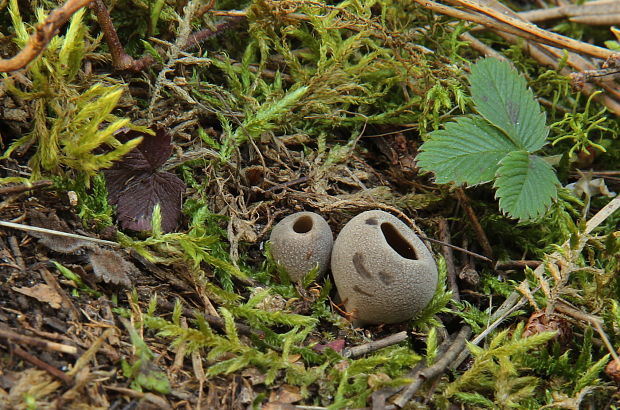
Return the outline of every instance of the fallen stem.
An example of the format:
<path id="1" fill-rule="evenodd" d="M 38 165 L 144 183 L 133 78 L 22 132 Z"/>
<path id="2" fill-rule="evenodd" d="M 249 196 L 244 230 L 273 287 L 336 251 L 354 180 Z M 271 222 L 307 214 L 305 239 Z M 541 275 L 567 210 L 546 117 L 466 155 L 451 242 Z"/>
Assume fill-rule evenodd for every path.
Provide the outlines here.
<path id="1" fill-rule="evenodd" d="M 360 345 L 349 348 L 344 349 L 343 354 L 344 357 L 353 358 L 361 356 L 365 354 L 371 353 L 380 349 L 394 345 L 406 340 L 408 336 L 406 330 L 398 333 L 388 336 L 384 338 Z"/>

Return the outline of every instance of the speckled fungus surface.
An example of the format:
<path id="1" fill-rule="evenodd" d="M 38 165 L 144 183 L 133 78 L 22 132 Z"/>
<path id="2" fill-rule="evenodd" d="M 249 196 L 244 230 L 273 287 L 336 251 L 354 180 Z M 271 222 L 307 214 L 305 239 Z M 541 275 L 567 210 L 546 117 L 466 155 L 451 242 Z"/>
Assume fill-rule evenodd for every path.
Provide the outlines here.
<path id="1" fill-rule="evenodd" d="M 299 212 L 286 217 L 273 228 L 270 238 L 272 255 L 275 261 L 284 267 L 293 281 L 300 281 L 312 269 L 319 265 L 319 277 L 327 270 L 333 245 L 333 235 L 328 224 L 320 215 L 310 212 Z"/>
<path id="2" fill-rule="evenodd" d="M 425 308 L 434 295 L 438 279 L 437 266 L 430 251 L 410 228 L 391 214 L 378 210 L 364 212 L 351 219 L 344 227 L 335 241 L 331 258 L 331 267 L 337 289 L 347 312 L 351 313 L 355 325 L 403 322 L 413 318 Z"/>

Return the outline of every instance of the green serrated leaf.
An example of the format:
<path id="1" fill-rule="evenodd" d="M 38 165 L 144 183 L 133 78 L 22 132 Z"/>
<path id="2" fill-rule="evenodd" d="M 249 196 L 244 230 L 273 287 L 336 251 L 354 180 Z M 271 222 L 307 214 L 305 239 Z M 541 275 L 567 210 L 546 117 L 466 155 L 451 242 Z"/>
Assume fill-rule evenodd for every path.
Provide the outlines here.
<path id="1" fill-rule="evenodd" d="M 472 185 L 483 183 L 493 179 L 499 166 L 499 162 L 510 152 L 519 149 L 502 132 L 479 116 L 459 117 L 453 122 L 446 123 L 444 129 L 432 132 L 430 140 L 421 145 L 421 153 L 417 156 L 418 166 L 424 170 L 435 173 L 437 183 L 443 183 L 454 182 L 458 184 L 466 183 Z"/>
<path id="2" fill-rule="evenodd" d="M 473 100 L 479 113 L 490 122 L 505 132 L 520 149 L 531 153 L 543 147 L 549 130 L 545 125 L 545 116 L 534 97 L 533 93 L 527 86 L 526 80 L 513 69 L 509 63 L 492 58 L 486 58 L 471 66 L 471 74 L 469 78 Z"/>
<path id="3" fill-rule="evenodd" d="M 557 187 L 559 183 L 552 167 L 540 157 L 532 155 L 525 151 L 515 151 L 510 153 L 501 161 L 494 187 L 497 189 L 496 195 L 499 199 L 500 208 L 510 216 L 522 220 L 531 220 L 542 216 L 550 205 L 552 200 L 557 197 Z"/>

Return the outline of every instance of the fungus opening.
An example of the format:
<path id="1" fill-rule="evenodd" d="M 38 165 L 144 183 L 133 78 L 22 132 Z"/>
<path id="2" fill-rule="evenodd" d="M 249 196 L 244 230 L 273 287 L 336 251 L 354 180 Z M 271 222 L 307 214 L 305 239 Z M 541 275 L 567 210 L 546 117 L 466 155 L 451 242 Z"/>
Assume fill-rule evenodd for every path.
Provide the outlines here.
<path id="1" fill-rule="evenodd" d="M 307 215 L 303 215 L 305 216 L 302 216 L 296 220 L 293 226 L 293 230 L 297 233 L 303 234 L 309 232 L 313 227 L 313 221 L 311 217 Z"/>
<path id="2" fill-rule="evenodd" d="M 381 224 L 381 230 L 389 246 L 393 249 L 402 257 L 408 259 L 416 260 L 418 259 L 414 249 L 409 243 L 393 225 L 389 223 L 385 222 Z"/>

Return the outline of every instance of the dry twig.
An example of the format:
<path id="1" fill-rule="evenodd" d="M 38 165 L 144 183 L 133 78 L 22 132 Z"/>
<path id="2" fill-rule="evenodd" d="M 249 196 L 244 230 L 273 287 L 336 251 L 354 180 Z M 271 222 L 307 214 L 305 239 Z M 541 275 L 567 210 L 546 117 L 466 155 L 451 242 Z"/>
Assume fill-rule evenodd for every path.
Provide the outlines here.
<path id="1" fill-rule="evenodd" d="M 361 356 L 368 353 L 371 353 L 380 349 L 397 344 L 403 341 L 407 340 L 407 331 L 401 331 L 401 332 L 388 336 L 384 338 L 360 345 L 345 349 L 343 352 L 343 356 L 346 357 L 353 358 Z"/>
<path id="2" fill-rule="evenodd" d="M 0 187 L 0 195 L 14 194 L 23 192 L 33 190 L 44 188 L 53 185 L 52 181 L 46 180 L 39 180 L 41 181 L 36 181 L 32 183 L 6 186 Z"/>
<path id="3" fill-rule="evenodd" d="M 489 241 L 471 205 L 468 197 L 463 189 L 464 188 L 457 188 L 456 193 L 459 200 L 470 220 L 471 225 L 475 232 L 482 248 L 485 256 L 492 259 L 493 257 L 493 252 Z"/>
<path id="4" fill-rule="evenodd" d="M 589 96 L 597 90 L 593 84 L 586 84 L 587 81 L 594 81 L 610 95 L 600 94 L 593 97 L 617 115 L 620 115 L 620 88 L 616 83 L 609 81 L 602 81 L 612 78 L 614 72 L 613 68 L 603 72 L 595 67 L 593 63 L 573 52 L 568 51 L 567 65 L 579 71 L 579 73 L 572 73 L 568 66 L 560 69 L 559 62 L 566 57 L 563 50 L 548 45 L 540 44 L 535 41 L 529 41 L 519 33 L 511 33 L 507 30 L 502 31 L 498 29 L 496 33 L 511 43 L 519 43 L 526 39 L 525 48 L 531 56 L 540 63 L 560 71 L 562 75 L 572 76 L 574 87 L 584 94 Z M 480 4 L 488 8 L 494 9 L 499 13 L 506 15 L 518 20 L 523 20 L 524 16 L 516 13 L 496 0 L 477 0 Z M 471 43 L 473 38 L 472 46 L 479 50 L 486 55 L 492 55 L 494 51 L 480 43 L 469 33 L 464 33 L 461 38 Z M 613 53 L 608 61 L 613 61 Z"/>
<path id="5" fill-rule="evenodd" d="M 45 48 L 49 42 L 58 32 L 61 26 L 65 24 L 73 14 L 83 7 L 89 4 L 92 0 L 69 0 L 61 7 L 53 10 L 44 21 L 38 24 L 25 47 L 15 56 L 9 59 L 0 59 L 0 72 L 11 72 L 22 68 L 35 59 Z"/>
<path id="6" fill-rule="evenodd" d="M 55 367 L 47 363 L 27 352 L 18 346 L 13 346 L 13 352 L 25 360 L 45 371 L 46 371 L 51 375 L 57 378 L 67 385 L 67 386 L 71 386 L 73 384 L 73 380 L 63 372 Z"/>

